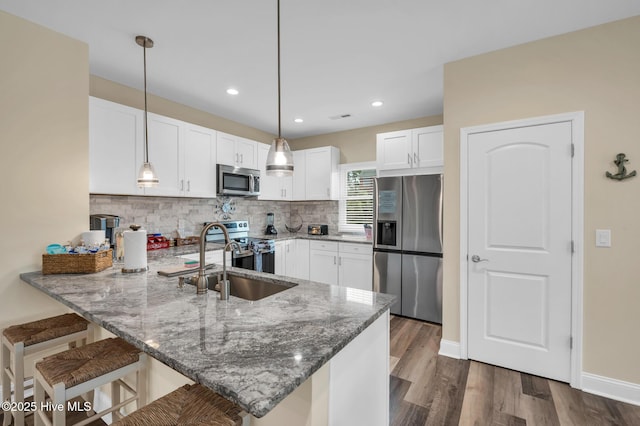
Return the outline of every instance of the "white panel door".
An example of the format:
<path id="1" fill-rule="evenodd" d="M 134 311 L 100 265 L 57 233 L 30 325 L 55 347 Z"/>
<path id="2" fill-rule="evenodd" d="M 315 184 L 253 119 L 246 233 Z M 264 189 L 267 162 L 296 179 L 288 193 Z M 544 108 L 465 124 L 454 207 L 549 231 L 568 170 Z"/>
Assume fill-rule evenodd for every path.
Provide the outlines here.
<path id="1" fill-rule="evenodd" d="M 550 124 L 471 134 L 468 139 L 468 213 L 469 223 L 468 248 L 468 356 L 473 359 L 562 381 L 570 380 L 571 288 L 571 215 L 572 131 L 570 122 Z"/>

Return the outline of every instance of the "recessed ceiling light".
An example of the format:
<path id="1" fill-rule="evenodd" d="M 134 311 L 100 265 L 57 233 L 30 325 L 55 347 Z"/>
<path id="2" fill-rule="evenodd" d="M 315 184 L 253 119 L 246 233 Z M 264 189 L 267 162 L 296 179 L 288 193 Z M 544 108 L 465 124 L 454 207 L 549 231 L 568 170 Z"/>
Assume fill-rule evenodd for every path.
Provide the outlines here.
<path id="1" fill-rule="evenodd" d="M 228 88 L 226 92 L 231 95 L 238 95 L 239 93 L 239 91 L 238 90 L 233 88 Z"/>
<path id="2" fill-rule="evenodd" d="M 379 107 L 383 105 L 383 102 L 381 101 L 374 101 L 370 104 L 374 107 Z"/>
<path id="3" fill-rule="evenodd" d="M 304 120 L 301 118 L 296 118 L 295 117 L 294 122 L 298 123 L 302 123 Z"/>

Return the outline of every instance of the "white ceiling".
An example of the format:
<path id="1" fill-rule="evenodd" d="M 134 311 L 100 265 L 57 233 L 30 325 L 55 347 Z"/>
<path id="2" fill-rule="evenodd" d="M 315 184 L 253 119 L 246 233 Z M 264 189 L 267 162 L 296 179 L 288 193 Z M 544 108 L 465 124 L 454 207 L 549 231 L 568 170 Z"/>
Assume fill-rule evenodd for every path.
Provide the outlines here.
<path id="1" fill-rule="evenodd" d="M 282 108 L 283 136 L 290 139 L 433 115 L 442 114 L 442 92 L 443 64 L 469 56 L 640 14 L 640 0 L 281 0 Z M 83 41 L 90 45 L 90 70 L 92 74 L 139 89 L 143 86 L 142 48 L 134 42 L 135 35 L 142 34 L 154 39 L 155 47 L 147 51 L 148 92 L 272 133 L 277 133 L 276 0 L 0 0 L 0 9 Z M 241 93 L 233 98 L 224 92 L 230 87 L 236 87 Z M 385 101 L 381 108 L 370 107 L 373 100 Z M 351 114 L 349 118 L 333 120 L 329 117 Z M 293 123 L 294 117 L 303 117 L 304 123 Z"/>

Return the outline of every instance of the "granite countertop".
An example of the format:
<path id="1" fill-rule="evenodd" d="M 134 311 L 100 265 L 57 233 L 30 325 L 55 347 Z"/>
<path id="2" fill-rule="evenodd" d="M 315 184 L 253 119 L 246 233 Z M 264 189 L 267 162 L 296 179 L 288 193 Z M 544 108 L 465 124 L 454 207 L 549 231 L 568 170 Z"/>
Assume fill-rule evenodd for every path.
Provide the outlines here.
<path id="1" fill-rule="evenodd" d="M 303 239 L 325 241 L 331 241 L 366 244 L 372 244 L 372 239 L 366 239 L 364 235 L 358 234 L 341 234 L 319 235 L 311 235 L 303 233 L 295 233 L 283 232 L 275 235 L 265 235 L 261 233 L 251 233 L 250 237 L 274 239 L 275 241 L 293 239 Z"/>
<path id="2" fill-rule="evenodd" d="M 118 265 L 96 274 L 80 275 L 43 275 L 39 272 L 21 274 L 22 280 L 39 289 L 95 323 L 131 343 L 186 376 L 214 390 L 258 418 L 265 415 L 388 309 L 394 296 L 259 273 L 243 269 L 228 268 L 239 275 L 256 277 L 277 282 L 285 281 L 296 286 L 261 300 L 253 302 L 231 296 L 227 302 L 219 300 L 218 293 L 210 291 L 205 295 L 197 296 L 194 286 L 186 285 L 181 290 L 177 285 L 178 279 L 159 276 L 156 271 L 181 264 L 183 260 L 173 257 L 185 248 L 149 252 L 149 272 L 123 275 Z M 217 267 L 210 272 L 222 269 Z"/>

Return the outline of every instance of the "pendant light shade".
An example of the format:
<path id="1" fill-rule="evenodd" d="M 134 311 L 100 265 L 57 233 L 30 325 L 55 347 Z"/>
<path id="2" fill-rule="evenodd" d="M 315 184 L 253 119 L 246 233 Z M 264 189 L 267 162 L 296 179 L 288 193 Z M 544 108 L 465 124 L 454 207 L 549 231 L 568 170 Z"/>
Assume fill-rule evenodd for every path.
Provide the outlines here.
<path id="1" fill-rule="evenodd" d="M 281 135 L 281 89 L 280 66 L 280 0 L 277 0 L 277 68 L 278 90 L 278 137 L 273 140 L 267 156 L 266 165 L 266 174 L 269 176 L 291 176 L 294 170 L 293 155 L 287 142 Z"/>
<path id="2" fill-rule="evenodd" d="M 148 37 L 139 35 L 135 39 L 137 44 L 143 48 L 144 76 L 144 136 L 145 140 L 144 153 L 144 162 L 141 167 L 137 179 L 137 183 L 138 187 L 153 187 L 159 185 L 159 180 L 155 172 L 153 165 L 149 162 L 148 155 L 148 134 L 147 117 L 148 113 L 147 106 L 147 95 L 146 62 L 146 48 L 152 48 L 154 44 L 152 40 Z"/>

